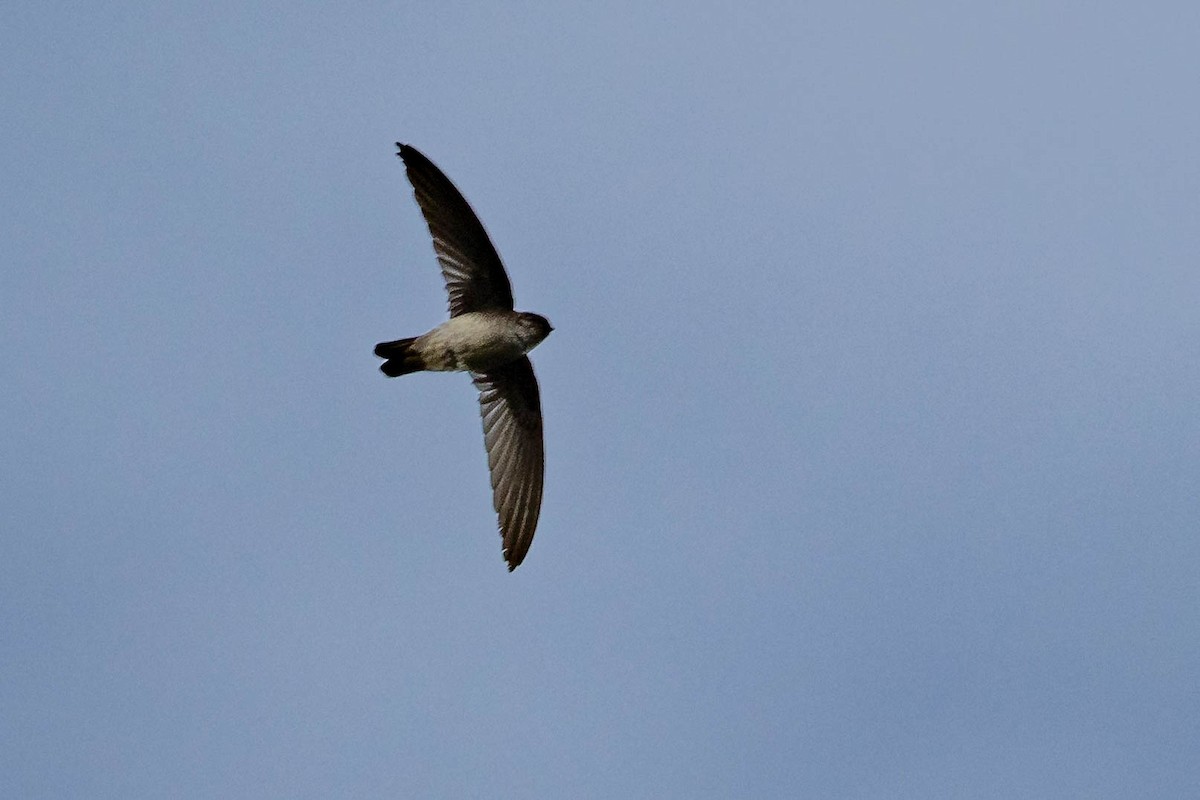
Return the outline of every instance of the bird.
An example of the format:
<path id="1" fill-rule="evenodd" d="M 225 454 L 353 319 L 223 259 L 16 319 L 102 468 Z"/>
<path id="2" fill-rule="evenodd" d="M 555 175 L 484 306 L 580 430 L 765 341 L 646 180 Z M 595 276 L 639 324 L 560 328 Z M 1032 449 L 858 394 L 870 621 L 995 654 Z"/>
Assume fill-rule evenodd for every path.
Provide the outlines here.
<path id="1" fill-rule="evenodd" d="M 402 160 L 417 203 L 428 226 L 449 299 L 450 319 L 422 335 L 378 343 L 374 354 L 384 360 L 379 369 L 390 378 L 421 371 L 468 371 L 478 391 L 493 499 L 505 562 L 510 573 L 525 559 L 533 539 L 540 514 L 544 477 L 543 425 L 539 386 L 527 353 L 543 341 L 554 329 L 543 315 L 515 310 L 510 281 L 498 252 L 471 206 L 444 173 L 415 147 L 397 142 L 397 156 Z"/>

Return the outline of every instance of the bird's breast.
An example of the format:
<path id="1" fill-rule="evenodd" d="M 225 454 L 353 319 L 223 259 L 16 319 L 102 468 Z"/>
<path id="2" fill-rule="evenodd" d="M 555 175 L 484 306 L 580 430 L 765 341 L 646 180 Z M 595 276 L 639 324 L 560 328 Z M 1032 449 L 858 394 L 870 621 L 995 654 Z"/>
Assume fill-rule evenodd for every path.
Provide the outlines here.
<path id="1" fill-rule="evenodd" d="M 509 362 L 523 355 L 527 350 L 520 335 L 520 328 L 515 319 L 506 315 L 472 312 L 454 317 L 418 339 L 415 344 L 419 348 L 427 369 L 442 371 L 484 371 Z"/>

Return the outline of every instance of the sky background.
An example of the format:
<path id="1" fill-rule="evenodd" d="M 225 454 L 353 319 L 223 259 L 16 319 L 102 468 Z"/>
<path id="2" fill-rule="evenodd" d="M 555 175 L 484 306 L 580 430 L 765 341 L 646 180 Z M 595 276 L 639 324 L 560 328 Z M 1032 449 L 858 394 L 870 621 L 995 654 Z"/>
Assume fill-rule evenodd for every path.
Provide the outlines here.
<path id="1" fill-rule="evenodd" d="M 1183 798 L 1200 792 L 1200 102 L 1200 6 L 1192 2 L 836 3 L 7 3 L 0 17 L 2 124 L 0 230 L 0 796 L 16 798 L 508 797 Z M 547 315 L 557 330 L 533 353 L 545 410 L 547 481 L 539 532 L 524 566 L 507 574 L 495 530 L 476 395 L 466 375 L 381 376 L 373 344 L 423 331 L 445 319 L 446 300 L 426 230 L 392 142 L 420 147 L 469 197 L 508 266 L 518 307 Z"/>

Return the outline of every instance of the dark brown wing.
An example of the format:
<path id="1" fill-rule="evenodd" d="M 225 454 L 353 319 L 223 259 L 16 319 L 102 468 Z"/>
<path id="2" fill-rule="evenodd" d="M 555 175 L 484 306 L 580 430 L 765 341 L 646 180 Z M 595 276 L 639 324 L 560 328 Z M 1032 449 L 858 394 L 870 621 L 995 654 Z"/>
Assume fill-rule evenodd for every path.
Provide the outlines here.
<path id="1" fill-rule="evenodd" d="M 499 256 L 481 223 L 463 196 L 443 173 L 419 151 L 408 145 L 397 143 L 398 154 L 405 164 L 407 175 L 415 191 L 415 196 L 428 225 L 449 296 L 449 308 L 452 317 L 468 312 L 489 309 L 513 310 L 513 300 L 511 286 Z"/>
<path id="2" fill-rule="evenodd" d="M 522 562 L 532 542 L 539 516 L 543 490 L 544 458 L 541 408 L 538 385 L 529 358 L 523 357 L 502 367 L 485 373 L 471 373 L 480 394 L 481 411 L 493 493 L 493 505 L 498 515 L 499 527 L 503 540 L 503 553 L 511 572 Z"/>

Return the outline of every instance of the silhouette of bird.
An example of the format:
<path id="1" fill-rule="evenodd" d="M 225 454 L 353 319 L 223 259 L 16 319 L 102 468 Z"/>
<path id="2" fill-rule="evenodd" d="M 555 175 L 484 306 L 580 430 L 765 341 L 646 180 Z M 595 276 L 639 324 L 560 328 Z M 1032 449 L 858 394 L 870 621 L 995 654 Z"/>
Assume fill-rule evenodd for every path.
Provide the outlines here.
<path id="1" fill-rule="evenodd" d="M 417 202 L 428 226 L 449 297 L 450 319 L 422 335 L 377 344 L 374 353 L 385 360 L 379 369 L 390 378 L 418 371 L 468 371 L 478 391 L 495 509 L 502 541 L 502 551 L 510 572 L 523 562 L 531 544 L 540 514 L 544 473 L 544 453 L 539 386 L 527 354 L 554 330 L 545 317 L 532 313 L 515 311 L 510 282 L 501 260 L 483 226 L 463 196 L 439 168 L 413 146 L 397 143 L 398 156 L 402 159 Z"/>

